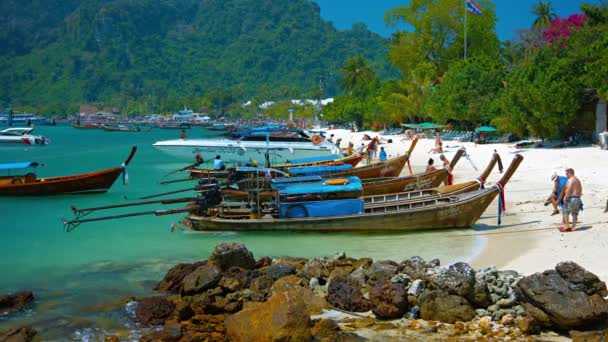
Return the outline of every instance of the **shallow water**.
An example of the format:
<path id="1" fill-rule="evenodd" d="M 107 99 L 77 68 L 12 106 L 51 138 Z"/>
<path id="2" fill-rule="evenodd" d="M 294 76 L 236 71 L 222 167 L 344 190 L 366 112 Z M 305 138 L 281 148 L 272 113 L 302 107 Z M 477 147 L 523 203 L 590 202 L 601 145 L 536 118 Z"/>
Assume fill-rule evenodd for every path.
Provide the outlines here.
<path id="1" fill-rule="evenodd" d="M 459 234 L 455 231 L 377 234 L 256 233 L 225 233 L 211 234 L 171 232 L 170 226 L 181 219 L 180 215 L 158 217 L 148 216 L 84 224 L 72 232 L 66 233 L 61 222 L 61 217 L 72 218 L 70 206 L 85 207 L 127 202 L 125 198 L 133 199 L 144 195 L 189 187 L 187 182 L 160 187 L 157 183 L 163 174 L 184 166 L 184 161 L 175 160 L 152 147 L 154 141 L 176 138 L 180 131 L 155 129 L 144 133 L 107 132 L 96 130 L 79 130 L 64 126 L 52 127 L 39 127 L 35 130 L 53 140 L 50 145 L 39 147 L 0 147 L 0 163 L 35 161 L 47 164 L 37 171 L 39 177 L 73 174 L 119 166 L 126 157 L 132 145 L 137 145 L 139 149 L 128 169 L 129 183 L 126 188 L 119 179 L 107 194 L 18 198 L 0 198 L 0 294 L 26 289 L 35 291 L 36 303 L 30 310 L 9 316 L 0 314 L 0 331 L 26 322 L 41 330 L 42 338 L 86 340 L 107 332 L 135 328 L 124 306 L 124 297 L 151 294 L 155 284 L 171 266 L 179 262 L 205 259 L 216 244 L 222 241 L 236 241 L 245 243 L 255 256 L 292 256 L 309 257 L 329 255 L 344 251 L 348 256 L 400 260 L 415 255 L 427 258 L 438 258 L 444 263 L 472 259 L 484 242 L 473 234 Z M 194 127 L 188 133 L 188 137 L 202 137 L 211 133 Z M 168 206 L 152 205 L 136 210 L 166 209 Z M 113 214 L 129 212 L 131 208 L 107 212 Z M 108 308 L 103 303 L 115 303 Z"/>

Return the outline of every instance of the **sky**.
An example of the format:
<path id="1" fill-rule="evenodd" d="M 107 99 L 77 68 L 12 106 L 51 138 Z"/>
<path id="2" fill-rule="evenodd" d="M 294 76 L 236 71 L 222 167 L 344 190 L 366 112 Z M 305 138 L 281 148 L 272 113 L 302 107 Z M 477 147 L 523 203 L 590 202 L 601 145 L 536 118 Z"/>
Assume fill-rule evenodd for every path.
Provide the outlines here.
<path id="1" fill-rule="evenodd" d="M 387 37 L 396 29 L 386 27 L 384 23 L 384 15 L 387 10 L 408 4 L 410 0 L 313 0 L 320 5 L 322 18 L 333 22 L 335 27 L 339 29 L 350 29 L 354 22 L 363 22 L 372 31 Z M 539 0 L 494 0 L 498 19 L 496 30 L 500 40 L 515 38 L 517 29 L 529 28 L 534 20 L 531 9 Z M 559 17 L 566 17 L 575 13 L 580 13 L 580 5 L 585 2 L 595 3 L 599 0 L 552 0 L 552 5 Z"/>

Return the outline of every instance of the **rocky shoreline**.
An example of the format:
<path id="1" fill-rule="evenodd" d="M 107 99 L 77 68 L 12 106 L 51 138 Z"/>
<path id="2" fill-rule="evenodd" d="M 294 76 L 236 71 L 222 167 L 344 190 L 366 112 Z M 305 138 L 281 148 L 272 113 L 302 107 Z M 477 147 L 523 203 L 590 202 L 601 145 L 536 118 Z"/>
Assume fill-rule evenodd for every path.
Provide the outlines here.
<path id="1" fill-rule="evenodd" d="M 354 259 L 342 254 L 331 257 L 306 259 L 302 258 L 256 259 L 244 245 L 236 243 L 220 243 L 207 260 L 174 266 L 154 289 L 163 295 L 137 299 L 135 318 L 141 325 L 151 327 L 141 341 L 357 341 L 384 339 L 407 340 L 557 340 L 569 337 L 577 341 L 608 341 L 608 292 L 605 284 L 598 277 L 572 262 L 561 262 L 553 269 L 526 277 L 514 271 L 500 271 L 492 267 L 476 270 L 464 262 L 441 266 L 439 260 L 428 261 L 415 257 L 399 262 L 388 260 L 375 261 L 368 258 Z M 31 341 L 36 332 L 22 328 L 0 334 L 0 341 Z M 21 293 L 11 297 L 0 295 L 0 310 L 5 310 L 2 303 L 18 303 L 17 310 L 30 301 L 33 296 Z M 106 341 L 122 341 L 124 336 L 110 335 L 105 337 Z M 18 333 L 25 338 L 17 339 L 11 337 Z"/>

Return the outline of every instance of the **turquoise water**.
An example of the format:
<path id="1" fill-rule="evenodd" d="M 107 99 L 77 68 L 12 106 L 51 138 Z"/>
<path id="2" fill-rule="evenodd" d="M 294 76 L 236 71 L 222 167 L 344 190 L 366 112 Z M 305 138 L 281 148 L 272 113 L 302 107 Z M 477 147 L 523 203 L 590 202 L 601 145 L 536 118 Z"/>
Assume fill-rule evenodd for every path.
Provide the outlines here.
<path id="1" fill-rule="evenodd" d="M 402 234 L 229 233 L 210 234 L 171 232 L 170 226 L 181 219 L 180 215 L 159 217 L 149 216 L 84 224 L 71 233 L 66 233 L 60 219 L 73 217 L 69 206 L 86 207 L 127 202 L 126 198 L 132 199 L 149 194 L 185 188 L 187 183 L 162 186 L 157 183 L 163 174 L 184 166 L 184 161 L 175 160 L 152 147 L 154 141 L 176 138 L 180 131 L 155 129 L 145 133 L 130 133 L 81 130 L 59 127 L 38 127 L 36 131 L 52 140 L 51 145 L 39 147 L 0 147 L 0 162 L 38 161 L 47 165 L 37 171 L 39 177 L 74 174 L 119 166 L 128 154 L 132 145 L 137 145 L 139 149 L 128 169 L 129 183 L 126 188 L 119 179 L 107 194 L 19 198 L 0 198 L 0 294 L 25 289 L 33 290 L 37 298 L 32 310 L 9 316 L 0 314 L 0 330 L 24 323 L 32 324 L 41 330 L 43 338 L 82 340 L 102 332 L 91 327 L 114 331 L 134 327 L 123 305 L 103 311 L 97 305 L 118 300 L 131 295 L 139 296 L 151 294 L 154 285 L 172 265 L 206 258 L 215 245 L 222 241 L 238 241 L 246 244 L 256 257 L 269 256 L 294 256 L 309 257 L 330 255 L 343 250 L 348 256 L 400 260 L 415 255 L 427 258 L 440 258 L 443 263 L 460 260 L 468 260 L 479 250 L 480 240 L 472 235 L 463 236 L 457 232 L 430 232 Z M 205 136 L 210 133 L 194 127 L 188 133 L 189 137 Z M 134 208 L 140 210 L 179 208 L 179 206 L 152 206 Z M 128 212 L 135 209 L 124 209 L 106 212 L 112 214 Z"/>

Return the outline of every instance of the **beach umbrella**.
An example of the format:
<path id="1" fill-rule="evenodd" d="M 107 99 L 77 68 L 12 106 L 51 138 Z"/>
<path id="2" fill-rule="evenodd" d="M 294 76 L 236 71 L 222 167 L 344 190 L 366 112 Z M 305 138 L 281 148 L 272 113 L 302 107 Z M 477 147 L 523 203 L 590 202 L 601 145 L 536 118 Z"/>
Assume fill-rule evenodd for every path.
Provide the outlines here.
<path id="1" fill-rule="evenodd" d="M 490 126 L 483 126 L 476 128 L 475 132 L 495 132 L 497 131 L 496 127 Z"/>

